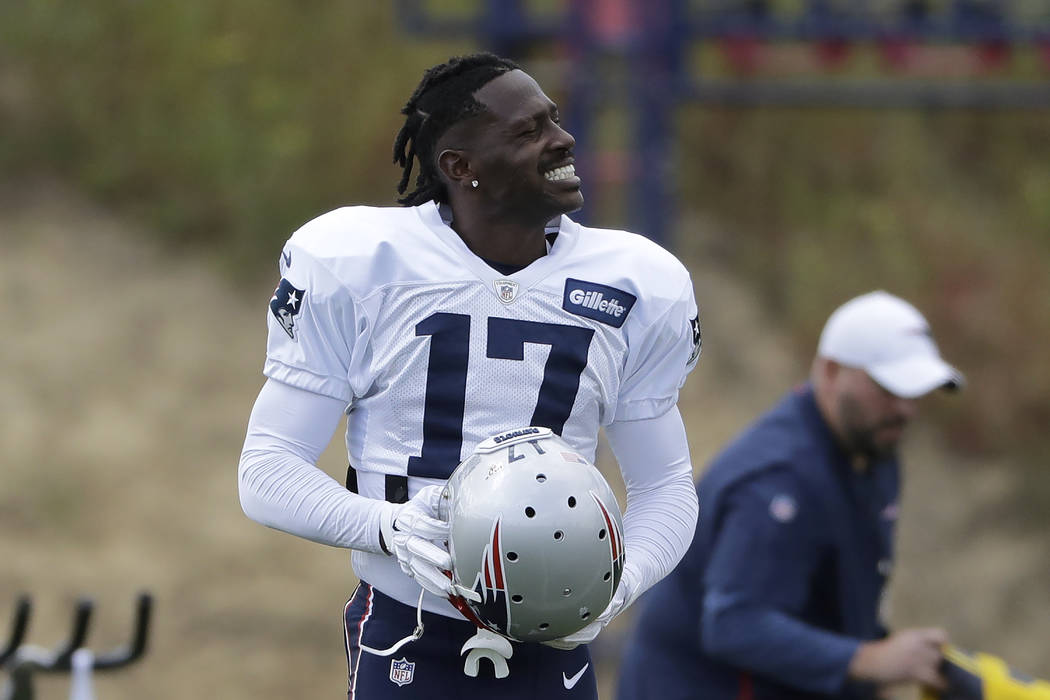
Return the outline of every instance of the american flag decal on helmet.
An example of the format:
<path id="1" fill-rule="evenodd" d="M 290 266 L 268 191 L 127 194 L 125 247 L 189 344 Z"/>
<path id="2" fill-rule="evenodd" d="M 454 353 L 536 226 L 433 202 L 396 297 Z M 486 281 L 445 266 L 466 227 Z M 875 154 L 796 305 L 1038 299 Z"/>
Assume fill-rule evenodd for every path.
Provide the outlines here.
<path id="1" fill-rule="evenodd" d="M 623 537 L 618 525 L 601 499 L 597 494 L 591 490 L 590 494 L 601 512 L 606 525 L 613 569 L 612 584 L 614 592 L 620 579 L 624 562 Z"/>

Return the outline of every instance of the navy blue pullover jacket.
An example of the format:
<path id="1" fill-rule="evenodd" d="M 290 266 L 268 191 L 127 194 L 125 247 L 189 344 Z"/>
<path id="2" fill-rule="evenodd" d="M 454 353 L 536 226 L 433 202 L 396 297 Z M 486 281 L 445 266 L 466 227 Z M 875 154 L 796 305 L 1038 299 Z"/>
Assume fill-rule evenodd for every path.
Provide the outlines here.
<path id="1" fill-rule="evenodd" d="M 689 698 L 712 700 L 812 697 L 873 698 L 872 687 L 846 681 L 847 667 L 860 642 L 886 636 L 879 617 L 880 601 L 891 566 L 899 487 L 899 468 L 896 460 L 884 460 L 859 471 L 839 448 L 817 408 L 811 387 L 805 384 L 789 394 L 741 434 L 711 464 L 698 483 L 700 515 L 693 544 L 676 569 L 643 597 L 637 626 L 628 644 L 620 679 L 618 700 L 673 700 Z"/>

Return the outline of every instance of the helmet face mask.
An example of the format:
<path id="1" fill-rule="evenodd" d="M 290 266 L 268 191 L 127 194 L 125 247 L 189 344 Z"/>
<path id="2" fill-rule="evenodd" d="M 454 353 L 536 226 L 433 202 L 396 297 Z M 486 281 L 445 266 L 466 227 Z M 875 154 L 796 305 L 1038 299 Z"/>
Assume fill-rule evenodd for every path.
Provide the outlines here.
<path id="1" fill-rule="evenodd" d="M 520 642 L 543 642 L 570 635 L 595 620 L 605 609 L 618 586 L 624 562 L 622 520 L 615 496 L 599 471 L 548 428 L 527 427 L 488 438 L 452 474 L 442 495 L 438 513 L 450 523 L 449 546 L 453 563 L 453 583 L 475 592 L 481 601 L 453 598 L 456 607 L 474 623 Z"/>

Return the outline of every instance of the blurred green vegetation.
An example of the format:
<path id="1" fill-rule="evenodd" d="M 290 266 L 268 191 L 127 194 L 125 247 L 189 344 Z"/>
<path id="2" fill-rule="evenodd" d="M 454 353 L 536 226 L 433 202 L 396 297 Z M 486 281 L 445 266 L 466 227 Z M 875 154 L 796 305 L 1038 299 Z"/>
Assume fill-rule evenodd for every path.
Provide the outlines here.
<path id="1" fill-rule="evenodd" d="M 261 5 L 249 1 L 146 3 L 133 0 L 44 1 L 0 4 L 0 153 L 9 176 L 18 171 L 55 174 L 138 219 L 173 244 L 215 247 L 228 259 L 230 271 L 259 270 L 260 257 L 272 262 L 287 234 L 317 212 L 351 202 L 389 203 L 398 174 L 390 166 L 393 138 L 401 119 L 398 112 L 426 67 L 465 47 L 451 43 L 419 45 L 394 40 L 393 14 L 385 3 L 303 2 Z"/>
<path id="2" fill-rule="evenodd" d="M 281 242 L 302 222 L 327 209 L 350 203 L 392 204 L 399 172 L 390 162 L 391 142 L 402 120 L 398 113 L 425 67 L 476 46 L 469 42 L 421 40 L 400 33 L 389 4 L 313 0 L 262 5 L 241 0 L 146 3 L 130 0 L 38 1 L 0 4 L 0 160 L 5 178 L 57 177 L 143 224 L 177 251 L 214 253 L 230 276 L 243 278 L 272 274 Z M 1050 457 L 1046 432 L 1050 422 L 1050 191 L 1050 112 L 859 111 L 819 109 L 717 109 L 692 106 L 679 112 L 675 170 L 680 219 L 678 247 L 730 267 L 760 290 L 773 318 L 796 333 L 798 353 L 808 353 L 828 311 L 851 295 L 881 286 L 910 299 L 927 312 L 947 356 L 967 372 L 972 390 L 963 401 L 937 403 L 950 441 L 962 449 L 1028 456 L 1034 466 Z M 702 234 L 689 223 L 699 219 L 728 234 Z M 620 226 L 616 215 L 597 221 Z"/>
<path id="3" fill-rule="evenodd" d="M 960 447 L 977 450 L 1037 450 L 1046 458 L 1046 430 L 1050 422 L 1050 368 L 1045 349 L 1050 333 L 1050 112 L 952 112 L 816 110 L 719 110 L 690 108 L 680 116 L 680 189 L 690 208 L 712 212 L 732 237 L 716 243 L 726 261 L 761 288 L 769 309 L 811 347 L 830 308 L 857 292 L 885 287 L 915 302 L 928 315 L 947 357 L 965 369 L 973 389 L 961 402 L 948 402 L 952 440 Z"/>

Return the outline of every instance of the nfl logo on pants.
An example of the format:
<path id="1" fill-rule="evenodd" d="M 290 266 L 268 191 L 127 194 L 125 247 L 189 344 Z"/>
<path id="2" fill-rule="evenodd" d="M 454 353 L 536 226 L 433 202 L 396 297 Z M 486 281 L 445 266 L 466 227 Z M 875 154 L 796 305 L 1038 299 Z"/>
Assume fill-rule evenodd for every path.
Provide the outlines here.
<path id="1" fill-rule="evenodd" d="M 407 661 L 405 657 L 400 658 L 402 659 L 392 660 L 391 662 L 389 679 L 399 686 L 403 686 L 413 681 L 415 663 Z"/>

